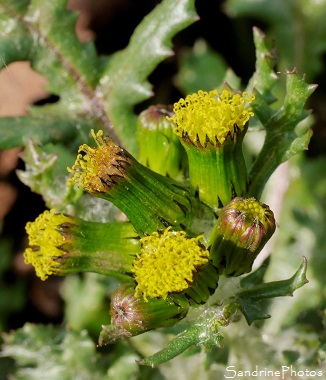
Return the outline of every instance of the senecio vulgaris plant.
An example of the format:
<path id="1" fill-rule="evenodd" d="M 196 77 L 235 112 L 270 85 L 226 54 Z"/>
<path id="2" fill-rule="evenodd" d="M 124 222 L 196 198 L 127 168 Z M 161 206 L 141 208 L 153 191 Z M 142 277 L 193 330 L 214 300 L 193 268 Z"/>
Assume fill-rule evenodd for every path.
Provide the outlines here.
<path id="1" fill-rule="evenodd" d="M 315 86 L 306 84 L 304 78 L 295 71 L 285 72 L 286 89 L 284 99 L 276 107 L 272 89 L 278 78 L 273 69 L 275 62 L 266 37 L 257 29 L 253 29 L 257 54 L 256 71 L 246 87 L 242 89 L 228 72 L 220 88 L 188 94 L 173 105 L 151 106 L 136 117 L 131 107 L 149 95 L 147 77 L 159 61 L 170 54 L 168 47 L 170 37 L 196 19 L 193 1 L 178 1 L 164 0 L 137 28 L 127 48 L 113 56 L 109 62 L 98 61 L 90 44 L 85 47 L 71 36 L 70 45 L 88 52 L 87 57 L 76 57 L 74 51 L 60 45 L 68 59 L 62 63 L 57 55 L 45 74 L 41 57 L 32 56 L 34 51 L 43 51 L 56 42 L 56 30 L 47 27 L 47 40 L 26 39 L 26 58 L 30 59 L 36 69 L 49 77 L 49 90 L 62 96 L 59 103 L 33 112 L 24 120 L 31 123 L 31 134 L 23 158 L 26 163 L 26 171 L 18 173 L 21 180 L 43 196 L 49 209 L 25 226 L 30 242 L 24 254 L 25 263 L 34 265 L 37 276 L 45 280 L 51 275 L 65 276 L 72 273 L 93 272 L 118 278 L 119 284 L 110 296 L 110 324 L 103 326 L 99 339 L 99 345 L 108 344 L 155 329 L 173 325 L 188 318 L 190 311 L 200 307 L 201 314 L 196 320 L 188 319 L 188 327 L 154 355 L 140 360 L 140 364 L 153 366 L 166 362 L 192 346 L 199 345 L 208 349 L 222 344 L 221 326 L 231 328 L 241 313 L 249 324 L 269 317 L 259 303 L 264 299 L 290 295 L 306 283 L 307 262 L 305 258 L 295 274 L 287 280 L 263 283 L 266 264 L 251 273 L 254 261 L 277 227 L 273 211 L 261 201 L 261 195 L 270 176 L 281 163 L 307 148 L 311 134 L 304 105 Z M 26 1 L 24 6 L 3 5 L 4 12 L 25 15 L 16 19 L 16 37 L 28 32 L 43 31 L 45 25 L 41 17 L 31 18 L 36 2 Z M 244 139 L 250 136 L 250 129 L 258 125 L 266 130 L 264 146 L 248 168 L 243 150 Z M 52 75 L 57 70 L 65 72 L 68 81 L 79 72 L 83 74 L 79 89 L 62 90 Z M 87 208 L 99 201 L 106 213 L 105 203 L 116 206 L 113 216 L 100 222 Z M 13 131 L 4 143 L 6 148 L 23 145 L 26 140 Z M 48 146 L 61 140 L 70 140 L 70 145 L 55 155 L 56 149 Z M 39 128 L 43 111 L 52 118 L 47 132 Z M 227 295 L 217 294 L 221 284 L 229 289 Z M 85 105 L 92 98 L 93 106 L 85 115 Z M 18 51 L 5 59 L 14 60 L 21 55 Z M 154 24 L 156 37 L 147 37 Z M 69 59 L 76 65 L 73 69 L 67 64 Z M 70 154 L 75 154 L 75 163 L 70 161 Z M 153 42 L 158 49 L 150 49 Z"/>

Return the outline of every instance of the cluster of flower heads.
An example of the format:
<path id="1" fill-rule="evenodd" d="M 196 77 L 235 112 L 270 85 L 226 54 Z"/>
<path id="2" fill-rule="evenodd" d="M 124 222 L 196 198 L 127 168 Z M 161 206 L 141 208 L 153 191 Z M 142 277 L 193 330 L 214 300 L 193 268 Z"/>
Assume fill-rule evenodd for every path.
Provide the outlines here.
<path id="1" fill-rule="evenodd" d="M 189 161 L 190 189 L 176 180 L 150 170 L 150 161 L 143 165 L 124 149 L 116 145 L 100 131 L 92 134 L 97 146 L 91 147 L 85 144 L 79 148 L 77 160 L 73 167 L 68 169 L 72 174 L 70 181 L 91 194 L 111 201 L 127 216 L 130 222 L 105 224 L 88 222 L 53 211 L 47 211 L 34 222 L 26 225 L 31 247 L 25 251 L 25 263 L 33 264 L 39 277 L 44 280 L 51 274 L 63 275 L 80 271 L 91 271 L 116 276 L 135 284 L 115 293 L 111 305 L 112 323 L 121 328 L 121 305 L 125 305 L 126 297 L 137 308 L 145 304 L 154 312 L 163 308 L 167 309 L 168 319 L 183 316 L 192 302 L 203 303 L 216 289 L 220 275 L 237 276 L 250 271 L 255 258 L 275 230 L 273 214 L 267 206 L 254 199 L 245 197 L 247 175 L 238 174 L 245 166 L 238 167 L 242 139 L 234 139 L 235 133 L 244 135 L 248 120 L 253 114 L 249 104 L 255 97 L 247 93 L 233 95 L 229 90 L 215 91 L 200 92 L 188 96 L 174 105 L 174 115 L 169 117 L 161 113 L 183 145 L 190 140 L 191 144 L 187 151 Z M 211 231 L 201 231 L 201 224 L 195 224 L 198 217 L 208 206 L 215 210 L 220 207 L 219 217 Z M 215 148 L 214 154 L 205 154 L 206 142 L 211 142 L 209 149 Z M 207 177 L 219 181 L 205 188 Z M 129 321 L 127 330 L 136 327 Z M 157 149 L 153 154 L 163 158 Z M 227 141 L 231 148 L 224 149 Z M 200 174 L 205 167 L 205 175 Z M 232 158 L 233 151 L 237 155 Z M 222 164 L 223 168 L 216 169 Z"/>

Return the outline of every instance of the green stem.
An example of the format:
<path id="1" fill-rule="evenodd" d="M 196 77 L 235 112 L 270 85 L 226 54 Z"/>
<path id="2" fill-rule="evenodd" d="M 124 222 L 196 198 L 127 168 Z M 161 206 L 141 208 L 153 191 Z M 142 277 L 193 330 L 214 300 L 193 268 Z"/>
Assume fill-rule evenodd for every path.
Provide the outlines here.
<path id="1" fill-rule="evenodd" d="M 174 358 L 179 355 L 183 352 L 188 348 L 198 343 L 198 338 L 204 327 L 200 325 L 193 325 L 187 330 L 177 336 L 164 348 L 158 352 L 153 355 L 139 361 L 137 362 L 141 365 L 144 365 L 153 367 L 168 361 Z"/>

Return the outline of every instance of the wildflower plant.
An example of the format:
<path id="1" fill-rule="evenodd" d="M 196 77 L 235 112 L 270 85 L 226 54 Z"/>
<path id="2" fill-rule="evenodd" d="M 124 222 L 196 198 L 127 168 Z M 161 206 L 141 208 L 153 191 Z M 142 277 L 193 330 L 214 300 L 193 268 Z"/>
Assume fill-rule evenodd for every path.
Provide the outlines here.
<path id="1" fill-rule="evenodd" d="M 299 268 L 290 278 L 280 281 L 264 282 L 267 261 L 252 273 L 254 260 L 274 233 L 277 225 L 273 212 L 261 199 L 266 184 L 277 166 L 308 147 L 311 131 L 304 105 L 316 86 L 307 84 L 304 77 L 295 70 L 282 73 L 286 83 L 285 94 L 274 106 L 273 88 L 278 78 L 266 36 L 255 27 L 254 34 L 257 58 L 255 72 L 246 87 L 227 83 L 229 73 L 219 88 L 187 94 L 172 105 L 151 106 L 137 117 L 132 107 L 151 95 L 148 76 L 160 61 L 172 54 L 171 39 L 178 32 L 197 19 L 193 0 L 164 0 L 137 28 L 127 48 L 113 55 L 108 62 L 100 60 L 91 42 L 83 46 L 71 32 L 66 43 L 58 37 L 55 17 L 64 17 L 71 29 L 76 17 L 65 9 L 65 1 L 60 2 L 60 12 L 55 13 L 50 2 L 25 1 L 1 4 L 2 24 L 12 23 L 11 29 L 1 40 L 6 62 L 28 58 L 34 68 L 49 79 L 48 90 L 61 96 L 57 104 L 31 109 L 29 115 L 14 121 L 8 118 L 0 119 L 0 125 L 13 127 L 10 131 L 1 129 L 1 149 L 27 145 L 22 156 L 27 170 L 18 172 L 20 179 L 43 196 L 49 210 L 25 226 L 30 242 L 24 253 L 25 263 L 35 266 L 36 275 L 45 280 L 52 275 L 65 276 L 72 273 L 93 272 L 118 280 L 107 305 L 110 323 L 103 325 L 99 340 L 100 345 L 109 344 L 152 330 L 174 325 L 185 326 L 183 330 L 155 354 L 137 361 L 143 365 L 155 366 L 171 359 L 192 346 L 201 346 L 207 349 L 222 346 L 224 328 L 231 329 L 242 315 L 248 324 L 268 318 L 262 300 L 290 295 L 306 283 L 307 259 L 303 259 Z M 250 166 L 246 162 L 244 139 L 250 144 L 250 131 L 258 126 L 266 131 L 264 144 Z M 28 127 L 22 135 L 19 128 L 23 123 Z M 18 49 L 23 40 L 25 49 Z M 194 319 L 194 310 L 201 314 Z"/>

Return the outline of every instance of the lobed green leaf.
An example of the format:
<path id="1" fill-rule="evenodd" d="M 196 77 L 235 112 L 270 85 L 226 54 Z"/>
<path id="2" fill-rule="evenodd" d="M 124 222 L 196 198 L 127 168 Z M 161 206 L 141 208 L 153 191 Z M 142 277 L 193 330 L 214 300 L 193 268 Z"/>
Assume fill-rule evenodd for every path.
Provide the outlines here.
<path id="1" fill-rule="evenodd" d="M 306 278 L 307 266 L 307 262 L 306 258 L 303 258 L 303 262 L 293 276 L 286 280 L 263 283 L 240 289 L 236 294 L 234 302 L 244 315 L 249 325 L 256 320 L 269 318 L 270 316 L 265 313 L 261 308 L 259 304 L 259 301 L 276 297 L 287 296 L 292 296 L 294 291 L 305 285 L 308 281 Z"/>
<path id="2" fill-rule="evenodd" d="M 260 152 L 249 173 L 250 181 L 248 195 L 259 198 L 270 176 L 280 164 L 286 161 L 291 157 L 307 149 L 312 134 L 308 118 L 309 112 L 303 108 L 307 100 L 316 88 L 316 85 L 310 85 L 305 82 L 305 77 L 297 74 L 297 71 L 286 73 L 286 94 L 282 106 L 279 110 L 275 111 L 271 109 L 258 91 L 255 92 L 258 99 L 257 105 L 253 102 L 253 108 L 266 130 L 266 135 L 263 147 Z M 301 130 L 297 128 L 299 123 L 307 122 Z"/>
<path id="3" fill-rule="evenodd" d="M 273 87 L 278 79 L 278 77 L 273 69 L 276 63 L 276 59 L 274 49 L 272 43 L 258 28 L 254 27 L 253 29 L 254 41 L 256 49 L 256 68 L 255 72 L 249 82 L 246 91 L 252 93 L 254 89 L 258 90 L 268 104 L 275 102 L 275 97 L 273 96 L 271 91 Z"/>
<path id="4" fill-rule="evenodd" d="M 62 0 L 54 2 L 48 1 L 31 0 L 27 1 L 0 2 L 0 21 L 4 32 L 0 35 L 0 48 L 2 56 L 0 68 L 14 61 L 29 60 L 33 69 L 47 78 L 48 83 L 46 88 L 48 92 L 59 96 L 59 101 L 54 104 L 30 109 L 35 118 L 43 118 L 45 134 L 52 136 L 56 134 L 55 128 L 64 129 L 65 123 L 78 125 L 80 120 L 88 120 L 88 132 L 91 128 L 91 124 L 97 124 L 100 128 L 110 130 L 113 139 L 115 136 L 101 97 L 96 91 L 102 61 L 98 57 L 93 43 L 84 44 L 79 41 L 75 32 L 75 26 L 78 15 L 66 9 L 67 0 Z M 29 130 L 33 128 L 34 120 L 31 120 L 31 128 L 27 124 L 19 133 L 16 129 L 11 132 L 15 137 L 11 142 L 17 146 L 22 146 L 21 135 L 29 137 Z M 35 139 L 41 134 L 40 130 Z M 72 133 L 68 126 L 68 133 Z M 6 150 L 9 146 L 3 145 Z M 56 120 L 51 122 L 52 117 Z"/>
<path id="5" fill-rule="evenodd" d="M 30 60 L 33 69 L 48 79 L 47 91 L 60 97 L 59 101 L 51 106 L 32 108 L 33 116 L 47 118 L 52 115 L 55 119 L 72 119 L 69 124 L 81 119 L 87 118 L 89 125 L 94 124 L 110 133 L 110 137 L 118 144 L 123 145 L 134 155 L 137 151 L 135 135 L 136 117 L 133 110 L 134 105 L 151 96 L 152 92 L 147 78 L 161 61 L 173 54 L 171 49 L 173 36 L 197 19 L 193 0 L 181 0 L 177 2 L 170 0 L 164 0 L 144 19 L 136 29 L 127 48 L 114 54 L 111 60 L 98 58 L 93 42 L 84 44 L 79 41 L 75 33 L 77 15 L 66 9 L 67 0 L 60 0 L 55 2 L 39 0 L 0 2 L 0 24 L 3 32 L 0 37 L 1 67 L 17 60 Z M 15 129 L 11 144 L 3 143 L 4 148 L 22 145 L 21 134 Z M 53 123 L 49 123 L 49 128 L 45 124 L 43 129 L 53 129 Z M 30 134 L 25 127 L 22 135 Z"/>
<path id="6" fill-rule="evenodd" d="M 164 0 L 148 15 L 142 21 L 136 29 L 127 47 L 114 55 L 103 72 L 98 90 L 107 98 L 106 109 L 111 118 L 119 138 L 123 140 L 126 148 L 133 154 L 137 151 L 135 136 L 137 119 L 133 111 L 134 105 L 152 96 L 151 86 L 147 78 L 160 62 L 174 53 L 171 49 L 173 36 L 197 19 L 193 0 Z"/>

